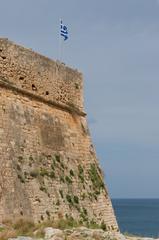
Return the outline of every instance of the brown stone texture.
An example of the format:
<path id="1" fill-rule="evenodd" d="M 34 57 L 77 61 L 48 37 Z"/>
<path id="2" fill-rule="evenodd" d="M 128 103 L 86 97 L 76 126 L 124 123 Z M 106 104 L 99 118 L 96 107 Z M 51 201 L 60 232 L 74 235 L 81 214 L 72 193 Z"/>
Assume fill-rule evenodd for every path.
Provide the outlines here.
<path id="1" fill-rule="evenodd" d="M 16 45 L 6 39 L 1 39 L 0 42 L 0 222 L 8 218 L 14 219 L 22 217 L 32 218 L 35 222 L 51 219 L 66 218 L 72 216 L 73 218 L 82 222 L 88 222 L 105 223 L 108 229 L 117 230 L 118 228 L 116 220 L 109 196 L 103 182 L 103 178 L 89 132 L 85 115 L 83 111 L 82 77 L 80 73 L 65 66 L 59 64 L 27 49 Z M 37 90 L 31 88 L 33 83 Z"/>
<path id="2" fill-rule="evenodd" d="M 83 96 L 82 92 L 83 88 L 82 74 L 58 62 L 56 62 L 38 54 L 29 49 L 19 46 L 10 41 L 6 39 L 0 39 L 0 75 L 11 82 L 15 86 L 33 93 L 39 96 L 39 95 L 48 100 L 51 100 L 77 107 L 82 110 L 83 106 Z"/>

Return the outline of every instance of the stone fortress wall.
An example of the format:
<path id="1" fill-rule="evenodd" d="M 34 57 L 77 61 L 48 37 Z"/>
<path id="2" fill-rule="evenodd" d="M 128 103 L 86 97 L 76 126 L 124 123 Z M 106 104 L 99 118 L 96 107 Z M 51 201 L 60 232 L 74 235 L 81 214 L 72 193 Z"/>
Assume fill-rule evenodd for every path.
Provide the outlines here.
<path id="1" fill-rule="evenodd" d="M 66 66 L 55 61 L 49 59 L 34 52 L 30 49 L 25 48 L 17 45 L 12 42 L 5 39 L 0 39 L 0 75 L 6 79 L 10 80 L 10 83 L 19 88 L 35 94 L 35 95 L 43 97 L 44 99 L 63 104 L 70 106 L 74 106 L 80 110 L 83 110 L 83 93 L 82 95 L 83 87 L 82 74 Z"/>
<path id="2" fill-rule="evenodd" d="M 107 190 L 103 182 L 103 177 L 90 136 L 85 115 L 83 111 L 83 84 L 82 75 L 78 72 L 22 47 L 15 44 L 5 39 L 0 39 L 0 222 L 6 219 L 17 219 L 23 217 L 32 219 L 36 222 L 40 222 L 49 219 L 55 219 L 72 217 L 84 223 L 93 222 L 100 224 L 106 224 L 107 229 L 118 231 L 118 227 L 112 206 Z"/>

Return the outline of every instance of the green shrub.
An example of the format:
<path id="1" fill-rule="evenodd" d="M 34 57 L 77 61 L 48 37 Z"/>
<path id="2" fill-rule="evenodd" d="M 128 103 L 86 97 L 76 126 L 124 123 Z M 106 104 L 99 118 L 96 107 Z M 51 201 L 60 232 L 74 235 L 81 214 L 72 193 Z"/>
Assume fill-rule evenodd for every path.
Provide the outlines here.
<path id="1" fill-rule="evenodd" d="M 44 168 L 41 168 L 40 171 L 40 175 L 43 176 L 49 176 L 48 170 Z"/>
<path id="2" fill-rule="evenodd" d="M 56 165 L 56 162 L 54 156 L 52 159 L 52 164 L 55 168 Z"/>
<path id="3" fill-rule="evenodd" d="M 60 206 L 60 202 L 61 201 L 57 200 L 56 205 L 59 206 Z"/>
<path id="4" fill-rule="evenodd" d="M 84 193 L 81 194 L 81 199 L 84 200 L 86 198 L 86 194 Z"/>
<path id="5" fill-rule="evenodd" d="M 74 203 L 79 204 L 79 200 L 78 196 L 75 196 L 73 197 Z"/>
<path id="6" fill-rule="evenodd" d="M 84 171 L 81 165 L 78 165 L 78 176 L 82 183 L 84 183 Z"/>
<path id="7" fill-rule="evenodd" d="M 24 171 L 24 175 L 26 179 L 29 174 L 28 172 Z"/>
<path id="8" fill-rule="evenodd" d="M 57 224 L 57 227 L 61 229 L 75 228 L 79 226 L 79 223 L 78 222 L 74 220 L 72 216 L 67 216 L 67 219 L 60 219 Z"/>
<path id="9" fill-rule="evenodd" d="M 88 214 L 86 209 L 84 208 L 83 207 L 83 212 L 86 216 Z"/>
<path id="10" fill-rule="evenodd" d="M 80 88 L 78 83 L 75 83 L 75 88 L 78 89 Z"/>
<path id="11" fill-rule="evenodd" d="M 83 222 L 86 222 L 88 225 L 88 215 L 87 217 L 88 213 L 87 215 L 87 210 L 84 208 L 80 210 L 80 216 Z"/>
<path id="12" fill-rule="evenodd" d="M 70 176 L 72 176 L 73 178 L 74 174 L 74 173 L 72 169 L 70 171 Z"/>
<path id="13" fill-rule="evenodd" d="M 102 227 L 100 225 L 96 223 L 94 219 L 93 219 L 89 222 L 89 226 L 88 227 L 92 229 L 100 229 Z"/>
<path id="14" fill-rule="evenodd" d="M 76 208 L 78 212 L 80 212 L 80 208 L 79 205 L 76 204 L 75 207 Z"/>
<path id="15" fill-rule="evenodd" d="M 83 222 L 88 222 L 88 218 L 84 213 L 82 210 L 80 213 L 80 216 Z"/>
<path id="16" fill-rule="evenodd" d="M 18 160 L 21 164 L 23 162 L 23 158 L 24 157 L 20 156 L 19 155 Z"/>
<path id="17" fill-rule="evenodd" d="M 100 226 L 102 230 L 107 231 L 107 228 L 105 223 L 104 222 L 103 220 L 101 223 L 101 226 Z"/>
<path id="18" fill-rule="evenodd" d="M 34 160 L 32 156 L 29 156 L 29 160 L 31 161 L 35 161 Z"/>
<path id="19" fill-rule="evenodd" d="M 81 165 L 78 165 L 78 168 L 79 174 L 83 174 L 84 171 Z"/>
<path id="20" fill-rule="evenodd" d="M 67 201 L 71 204 L 73 204 L 72 198 L 68 193 L 66 196 Z"/>
<path id="21" fill-rule="evenodd" d="M 61 198 L 65 197 L 63 195 L 63 191 L 61 190 L 59 190 L 59 191 Z"/>
<path id="22" fill-rule="evenodd" d="M 37 169 L 33 169 L 32 171 L 31 169 L 30 176 L 34 178 L 35 178 L 39 176 L 39 170 Z"/>
<path id="23" fill-rule="evenodd" d="M 60 163 L 60 156 L 59 155 L 55 155 L 55 157 L 56 161 Z"/>
<path id="24" fill-rule="evenodd" d="M 102 180 L 102 179 L 98 173 L 97 169 L 95 165 L 96 164 L 91 164 L 90 168 L 88 172 L 93 185 L 93 187 L 95 191 L 95 192 L 96 195 L 100 194 L 100 190 L 104 188 L 104 184 Z"/>
<path id="25" fill-rule="evenodd" d="M 46 215 L 49 217 L 50 217 L 50 213 L 47 209 L 46 211 Z"/>
<path id="26" fill-rule="evenodd" d="M 21 182 L 24 183 L 25 183 L 25 177 L 21 174 L 23 173 L 18 173 L 18 177 Z"/>
<path id="27" fill-rule="evenodd" d="M 67 176 L 66 175 L 65 179 L 68 184 L 72 184 L 72 180 Z"/>
<path id="28" fill-rule="evenodd" d="M 21 171 L 21 167 L 18 163 L 17 166 L 16 166 L 18 171 Z"/>
<path id="29" fill-rule="evenodd" d="M 65 167 L 63 163 L 61 161 L 60 164 L 63 170 L 64 168 L 65 170 Z"/>
<path id="30" fill-rule="evenodd" d="M 60 181 L 64 183 L 65 181 L 64 177 L 62 176 L 60 176 Z"/>
<path id="31" fill-rule="evenodd" d="M 82 175 L 78 175 L 78 176 L 82 183 L 84 183 L 84 176 Z"/>
<path id="32" fill-rule="evenodd" d="M 54 164 L 51 164 L 51 167 L 54 171 L 55 169 Z"/>
<path id="33" fill-rule="evenodd" d="M 55 172 L 53 171 L 52 170 L 49 174 L 50 179 L 51 178 L 55 178 Z"/>
<path id="34" fill-rule="evenodd" d="M 40 190 L 46 193 L 47 193 L 47 191 L 46 187 L 41 185 L 40 188 Z"/>

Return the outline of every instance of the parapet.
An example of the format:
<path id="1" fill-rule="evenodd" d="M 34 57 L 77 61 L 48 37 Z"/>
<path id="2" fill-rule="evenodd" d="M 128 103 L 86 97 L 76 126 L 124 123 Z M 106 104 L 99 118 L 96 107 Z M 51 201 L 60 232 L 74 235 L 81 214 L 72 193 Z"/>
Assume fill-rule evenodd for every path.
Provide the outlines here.
<path id="1" fill-rule="evenodd" d="M 0 77 L 9 84 L 18 89 L 23 90 L 42 98 L 46 101 L 50 101 L 68 107 L 73 107 L 79 111 L 83 111 L 83 81 L 82 74 L 76 70 L 70 68 L 64 64 L 57 61 L 54 61 L 35 52 L 30 49 L 25 48 L 14 43 L 5 38 L 0 38 Z"/>

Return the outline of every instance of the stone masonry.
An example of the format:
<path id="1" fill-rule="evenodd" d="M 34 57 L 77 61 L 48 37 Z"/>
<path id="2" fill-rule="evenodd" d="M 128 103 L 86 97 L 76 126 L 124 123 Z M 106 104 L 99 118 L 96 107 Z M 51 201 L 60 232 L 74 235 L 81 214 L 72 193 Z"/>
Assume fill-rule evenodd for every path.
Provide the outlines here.
<path id="1" fill-rule="evenodd" d="M 36 222 L 40 222 L 49 219 L 55 219 L 72 217 L 84 223 L 87 222 L 105 223 L 108 229 L 117 231 L 118 227 L 110 199 L 106 188 L 103 182 L 103 178 L 89 132 L 86 119 L 86 115 L 83 109 L 83 82 L 81 73 L 55 61 L 53 61 L 30 50 L 17 45 L 5 39 L 0 39 L 0 222 L 6 219 L 30 218 Z"/>

